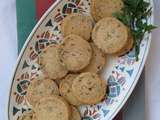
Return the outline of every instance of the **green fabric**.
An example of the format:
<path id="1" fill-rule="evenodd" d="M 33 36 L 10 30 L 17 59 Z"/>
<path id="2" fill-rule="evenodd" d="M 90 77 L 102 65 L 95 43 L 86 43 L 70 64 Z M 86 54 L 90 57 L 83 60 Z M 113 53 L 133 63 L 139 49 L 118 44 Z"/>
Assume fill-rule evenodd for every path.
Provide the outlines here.
<path id="1" fill-rule="evenodd" d="M 16 0 L 17 12 L 17 20 L 18 36 L 18 53 L 19 53 L 25 42 L 27 38 L 31 32 L 36 23 L 36 15 L 35 0 Z"/>

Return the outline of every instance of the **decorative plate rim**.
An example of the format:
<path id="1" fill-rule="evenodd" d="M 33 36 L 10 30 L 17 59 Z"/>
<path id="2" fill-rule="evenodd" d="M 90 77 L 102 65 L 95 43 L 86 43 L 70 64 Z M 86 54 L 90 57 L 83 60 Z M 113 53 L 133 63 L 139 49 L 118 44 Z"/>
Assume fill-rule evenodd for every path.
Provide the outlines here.
<path id="1" fill-rule="evenodd" d="M 6 103 L 7 101 L 5 108 L 6 113 L 5 116 L 5 120 L 10 120 L 9 116 L 10 100 L 12 89 L 13 84 L 15 75 L 16 75 L 16 72 L 18 68 L 18 64 L 19 65 L 23 55 L 28 45 L 31 40 L 31 39 L 36 31 L 42 23 L 43 21 L 49 14 L 61 1 L 62 0 L 56 0 L 56 1 L 45 13 L 37 23 L 30 34 L 29 35 L 27 39 L 26 40 L 25 44 L 24 44 L 20 53 L 18 57 L 15 65 L 13 71 L 10 83 L 9 84 L 9 89 L 6 91 L 8 91 L 7 95 L 7 99 Z M 152 34 L 149 34 L 149 38 L 147 42 L 147 44 L 145 50 L 146 50 L 145 52 L 142 60 L 139 69 L 135 78 L 132 85 L 131 84 L 130 88 L 124 98 L 121 102 L 120 104 L 114 112 L 110 117 L 109 120 L 112 120 L 124 105 L 130 96 L 133 91 L 135 87 L 138 82 L 140 76 L 144 67 L 145 63 L 146 60 L 149 52 L 152 36 Z M 151 5 L 153 10 L 152 14 L 150 18 L 150 22 L 153 23 L 154 23 L 154 7 L 153 0 L 147 0 L 149 1 Z"/>
<path id="2" fill-rule="evenodd" d="M 133 83 L 125 96 L 121 103 L 115 111 L 111 116 L 109 119 L 110 120 L 111 119 L 112 120 L 114 118 L 124 105 L 132 93 L 136 86 L 138 82 L 143 69 L 144 69 L 144 66 L 148 55 L 151 43 L 152 35 L 150 32 L 149 36 L 149 40 L 148 38 L 146 49 L 145 47 L 146 52 L 144 54 L 143 58 L 141 62 L 141 66 L 140 64 L 141 68 L 140 66 L 139 71 L 137 74 Z M 150 6 L 151 4 L 153 11 L 152 9 L 152 14 L 150 18 L 150 22 L 153 23 L 154 23 L 154 5 L 153 0 L 147 0 L 150 2 Z"/>

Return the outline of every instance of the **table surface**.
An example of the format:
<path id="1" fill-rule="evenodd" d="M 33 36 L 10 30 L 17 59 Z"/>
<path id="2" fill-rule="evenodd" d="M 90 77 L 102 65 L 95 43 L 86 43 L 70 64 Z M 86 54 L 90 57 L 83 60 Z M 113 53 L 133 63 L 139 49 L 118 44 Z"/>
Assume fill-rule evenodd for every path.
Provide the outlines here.
<path id="1" fill-rule="evenodd" d="M 11 78 L 13 69 L 16 61 L 17 55 L 17 38 L 16 17 L 16 7 L 15 0 L 0 0 L 0 42 L 1 40 L 0 49 L 0 100 L 0 120 L 5 120 L 5 118 L 4 118 L 6 114 L 5 108 L 7 103 L 7 94 L 10 86 L 9 85 Z M 160 44 L 160 40 L 159 36 L 160 32 L 160 27 L 153 32 L 153 36 L 151 46 L 150 52 L 146 63 L 146 69 L 145 67 L 146 72 L 145 79 L 145 114 L 145 120 L 159 120 L 160 96 L 159 94 L 160 88 L 160 79 L 159 75 L 160 71 L 160 54 L 158 49 Z M 155 23 L 156 25 L 160 25 L 160 0 L 154 0 L 155 6 Z M 142 96 L 140 93 L 138 97 Z"/>

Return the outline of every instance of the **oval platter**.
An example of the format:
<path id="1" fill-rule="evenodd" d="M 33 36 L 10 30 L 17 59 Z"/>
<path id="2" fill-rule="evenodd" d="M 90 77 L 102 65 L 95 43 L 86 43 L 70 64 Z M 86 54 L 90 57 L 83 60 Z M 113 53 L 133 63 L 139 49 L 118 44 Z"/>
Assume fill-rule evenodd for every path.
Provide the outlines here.
<path id="1" fill-rule="evenodd" d="M 37 58 L 43 49 L 50 45 L 55 44 L 59 44 L 63 39 L 61 34 L 60 25 L 63 18 L 72 12 L 78 12 L 90 15 L 90 0 L 57 0 L 49 9 L 37 24 L 28 38 L 19 56 L 15 70 L 13 76 L 11 83 L 10 91 L 8 99 L 7 114 L 7 120 L 17 120 L 18 117 L 26 111 L 30 111 L 32 109 L 28 105 L 25 95 L 26 95 L 28 86 L 29 86 L 31 81 L 36 77 L 43 77 L 43 73 L 41 71 L 40 67 L 37 63 Z M 119 57 L 109 57 L 107 65 L 102 74 L 103 77 L 109 85 L 109 90 L 108 97 L 102 102 L 96 105 L 89 106 L 82 106 L 78 109 L 80 109 L 83 120 L 110 120 L 115 117 L 115 116 L 123 106 L 129 97 L 135 87 L 137 82 L 143 69 L 145 62 L 149 49 L 151 38 L 151 34 L 146 34 L 141 44 L 140 49 L 139 61 L 137 62 L 135 58 L 135 53 L 134 49 L 127 54 L 123 56 Z M 153 14 L 148 20 L 149 23 L 152 23 L 153 19 Z M 152 7 L 153 5 L 152 1 L 149 1 Z"/>

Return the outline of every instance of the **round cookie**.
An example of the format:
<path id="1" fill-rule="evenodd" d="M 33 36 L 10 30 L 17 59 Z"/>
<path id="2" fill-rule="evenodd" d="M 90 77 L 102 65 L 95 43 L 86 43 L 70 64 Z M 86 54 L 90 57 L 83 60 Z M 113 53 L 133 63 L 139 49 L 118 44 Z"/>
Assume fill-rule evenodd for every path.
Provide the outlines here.
<path id="1" fill-rule="evenodd" d="M 58 52 L 58 47 L 56 46 L 51 46 L 47 48 L 40 54 L 39 59 L 39 60 L 41 67 L 42 70 L 49 78 L 54 79 L 60 79 L 64 77 L 68 72 L 68 71 L 65 66 L 61 63 Z"/>
<path id="2" fill-rule="evenodd" d="M 71 115 L 71 120 L 81 120 L 81 116 L 80 113 L 76 107 L 72 106 L 71 105 L 72 117 Z"/>
<path id="3" fill-rule="evenodd" d="M 83 15 L 79 13 L 73 13 L 69 15 L 65 18 L 64 19 L 62 22 L 61 28 L 62 32 L 62 33 L 64 36 L 65 37 L 71 34 L 74 34 L 82 37 L 83 39 L 88 40 L 90 39 L 93 26 L 93 22 L 91 18 L 91 17 L 84 15 Z"/>
<path id="4" fill-rule="evenodd" d="M 74 79 L 79 75 L 75 74 L 68 74 L 60 83 L 59 89 L 60 93 L 62 96 L 63 97 L 67 100 L 70 104 L 78 106 L 79 105 L 81 105 L 81 102 L 78 101 L 74 95 L 71 88 L 72 88 L 72 84 Z"/>
<path id="5" fill-rule="evenodd" d="M 54 80 L 55 82 L 58 86 L 58 88 L 60 84 L 63 78 L 61 79 Z"/>
<path id="6" fill-rule="evenodd" d="M 116 55 L 121 56 L 125 54 L 131 50 L 133 46 L 134 40 L 133 42 L 133 38 L 130 37 L 128 40 L 127 44 L 125 46 L 120 52 L 116 53 Z"/>
<path id="7" fill-rule="evenodd" d="M 49 97 L 43 98 L 36 104 L 35 113 L 38 120 L 70 120 L 71 114 L 71 110 L 69 105 L 62 97 L 58 96 L 51 96 L 53 97 Z"/>
<path id="8" fill-rule="evenodd" d="M 96 24 L 92 33 L 92 37 L 93 41 L 97 47 L 103 51 L 104 53 L 109 54 L 114 54 L 118 52 L 123 49 L 126 44 L 128 41 L 128 30 L 126 26 L 121 22 L 115 18 L 111 17 L 106 17 L 108 18 L 104 18 L 101 20 Z"/>
<path id="9" fill-rule="evenodd" d="M 95 20 L 96 21 L 98 21 L 102 19 L 103 18 L 108 17 L 112 17 L 113 13 L 120 12 L 121 12 L 122 7 L 123 9 L 124 3 L 123 5 L 123 0 L 101 0 L 101 2 L 98 1 L 100 0 L 91 0 L 91 13 L 93 17 Z"/>
<path id="10" fill-rule="evenodd" d="M 61 60 L 66 66 L 69 71 L 73 72 L 77 72 L 81 70 L 86 67 L 89 63 L 91 59 L 92 55 L 92 49 L 89 43 L 80 37 L 76 35 L 71 34 L 64 38 L 64 42 L 60 45 L 59 53 Z"/>
<path id="11" fill-rule="evenodd" d="M 103 68 L 106 62 L 106 58 L 105 54 L 92 43 L 91 42 L 91 46 L 93 51 L 92 58 L 90 63 L 87 67 L 82 70 L 82 72 L 90 72 L 99 73 Z"/>
<path id="12" fill-rule="evenodd" d="M 33 116 L 33 114 L 31 113 L 26 113 L 28 114 L 24 114 L 17 119 L 19 120 L 36 120 Z"/>
<path id="13" fill-rule="evenodd" d="M 72 90 L 76 98 L 81 102 L 85 104 L 87 104 L 92 105 L 100 102 L 104 97 L 106 93 L 106 84 L 104 84 L 104 81 L 100 79 L 98 75 L 94 73 L 89 73 L 89 72 L 87 73 L 83 73 L 81 74 L 77 77 L 76 78 L 73 82 L 72 86 Z"/>
<path id="14" fill-rule="evenodd" d="M 28 88 L 27 92 L 27 96 L 26 97 L 29 103 L 30 103 L 34 108 L 36 104 L 39 100 L 40 99 L 44 97 L 46 97 L 52 95 L 59 95 L 59 90 L 57 84 L 53 81 L 49 79 L 38 80 L 34 79 L 36 80 L 33 80 Z"/>

